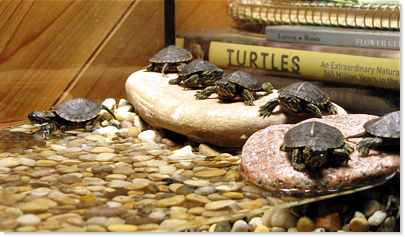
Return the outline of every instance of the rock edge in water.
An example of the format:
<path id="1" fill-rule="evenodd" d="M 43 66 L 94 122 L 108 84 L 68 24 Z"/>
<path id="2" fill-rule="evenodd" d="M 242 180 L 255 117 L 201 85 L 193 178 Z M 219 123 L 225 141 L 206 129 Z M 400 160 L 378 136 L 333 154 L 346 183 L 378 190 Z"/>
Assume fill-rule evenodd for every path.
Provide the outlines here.
<path id="1" fill-rule="evenodd" d="M 220 101 L 215 94 L 211 95 L 207 100 L 197 100 L 194 96 L 197 90 L 191 89 L 185 89 L 178 85 L 171 85 L 167 82 L 173 78 L 177 78 L 177 74 L 167 74 L 167 77 L 163 77 L 160 73 L 153 72 L 137 71 L 128 78 L 125 85 L 128 98 L 137 112 L 147 123 L 156 128 L 162 128 L 176 132 L 198 142 L 207 143 L 221 147 L 226 147 L 241 148 L 248 138 L 255 132 L 271 125 L 280 124 L 289 124 L 299 122 L 309 117 L 303 116 L 284 115 L 277 106 L 272 116 L 262 119 L 259 115 L 259 107 L 278 95 L 277 93 L 266 94 L 261 92 L 257 93 L 257 98 L 254 102 L 254 106 L 245 106 L 242 101 L 228 103 Z M 346 114 L 345 110 L 338 106 L 339 114 Z"/>
<path id="2" fill-rule="evenodd" d="M 372 149 L 369 156 L 362 157 L 357 150 L 351 153 L 351 159 L 346 166 L 336 167 L 324 167 L 316 177 L 307 172 L 303 172 L 295 170 L 291 163 L 289 154 L 279 149 L 283 141 L 284 134 L 291 128 L 295 126 L 294 124 L 281 124 L 270 126 L 257 132 L 252 135 L 245 144 L 242 150 L 242 155 L 240 167 L 241 172 L 249 181 L 270 191 L 279 192 L 284 192 L 292 194 L 300 194 L 313 195 L 331 192 L 335 190 L 342 190 L 370 184 L 370 182 L 378 182 L 390 177 L 398 171 L 400 167 L 400 158 L 399 154 L 390 154 Z M 334 115 L 326 116 L 321 119 L 313 118 L 300 122 L 315 121 L 323 122 L 337 128 L 346 136 L 356 134 L 363 131 L 363 124 L 369 120 L 378 117 L 373 115 L 359 114 L 352 114 L 348 115 Z M 362 138 L 355 138 L 348 141 L 354 144 Z"/>

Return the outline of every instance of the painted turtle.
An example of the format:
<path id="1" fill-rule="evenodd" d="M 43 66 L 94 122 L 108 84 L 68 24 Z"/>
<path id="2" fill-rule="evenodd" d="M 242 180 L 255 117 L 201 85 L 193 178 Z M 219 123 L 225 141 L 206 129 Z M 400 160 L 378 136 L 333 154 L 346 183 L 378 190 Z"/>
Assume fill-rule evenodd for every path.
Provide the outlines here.
<path id="1" fill-rule="evenodd" d="M 115 118 L 114 114 L 105 106 L 98 101 L 92 100 L 85 98 L 75 98 L 54 106 L 48 111 L 35 111 L 29 114 L 28 117 L 30 121 L 41 124 L 38 133 L 43 135 L 45 138 L 54 133 L 56 130 L 61 129 L 63 130 L 67 127 L 79 127 L 81 126 L 89 128 L 89 122 L 96 118 L 100 113 L 102 109 L 106 110 Z"/>
<path id="2" fill-rule="evenodd" d="M 328 94 L 327 94 L 317 87 L 311 83 L 307 82 L 298 82 L 290 85 L 280 90 L 278 98 L 272 99 L 262 106 L 260 108 L 259 112 L 261 117 L 265 117 L 270 116 L 272 112 L 277 105 L 280 105 L 283 110 L 288 112 L 297 113 L 301 113 L 308 112 L 313 114 L 318 118 L 322 117 L 322 110 L 328 114 L 337 114 L 338 111 L 336 107 L 330 102 Z"/>
<path id="3" fill-rule="evenodd" d="M 386 114 L 379 118 L 370 120 L 363 125 L 365 131 L 359 134 L 353 135 L 345 138 L 364 137 L 361 141 L 357 143 L 357 148 L 363 156 L 368 155 L 370 148 L 379 146 L 384 145 L 400 145 L 400 111 L 397 111 Z"/>
<path id="4" fill-rule="evenodd" d="M 183 86 L 187 88 L 192 87 L 205 87 L 214 85 L 215 81 L 216 81 L 222 78 L 224 73 L 223 69 L 219 68 L 213 64 L 206 60 L 201 59 L 197 59 L 180 68 L 179 67 L 178 77 L 169 81 L 169 84 L 179 84 L 183 81 Z"/>
<path id="5" fill-rule="evenodd" d="M 284 141 L 279 150 L 291 152 L 291 158 L 292 164 L 295 169 L 300 171 L 306 168 L 308 169 L 319 168 L 326 164 L 334 165 L 347 164 L 348 160 L 350 160 L 350 154 L 353 150 L 352 146 L 345 142 L 343 134 L 335 127 L 319 122 L 314 121 L 310 122 L 306 122 L 298 125 L 288 130 L 284 137 Z"/>
<path id="6" fill-rule="evenodd" d="M 167 71 L 177 71 L 177 67 L 187 63 L 192 59 L 192 55 L 188 50 L 181 48 L 176 45 L 170 45 L 165 48 L 161 50 L 149 59 L 150 64 L 144 68 L 148 71 L 154 71 L 157 69 L 162 72 L 163 77 Z"/>
<path id="7" fill-rule="evenodd" d="M 253 105 L 254 97 L 254 93 L 258 91 L 263 91 L 271 93 L 273 89 L 273 87 L 270 82 L 260 84 L 255 77 L 248 73 L 241 71 L 236 71 L 217 81 L 216 81 L 214 86 L 210 86 L 196 93 L 195 96 L 198 99 L 205 99 L 209 97 L 212 93 L 217 93 L 220 99 L 225 100 L 244 99 L 244 104 L 249 106 Z"/>

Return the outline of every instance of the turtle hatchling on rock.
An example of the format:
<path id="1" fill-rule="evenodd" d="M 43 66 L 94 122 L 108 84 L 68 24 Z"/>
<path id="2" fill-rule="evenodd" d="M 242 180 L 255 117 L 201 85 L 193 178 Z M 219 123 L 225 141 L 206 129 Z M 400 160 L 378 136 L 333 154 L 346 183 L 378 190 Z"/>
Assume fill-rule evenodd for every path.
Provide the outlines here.
<path id="1" fill-rule="evenodd" d="M 271 93 L 274 87 L 269 82 L 261 84 L 257 80 L 257 79 L 250 74 L 242 71 L 236 71 L 217 81 L 216 81 L 214 86 L 210 86 L 196 93 L 195 96 L 198 99 L 207 99 L 211 94 L 216 93 L 221 100 L 233 100 L 242 98 L 244 100 L 244 104 L 249 106 L 253 105 L 254 99 L 255 101 L 254 93 L 258 91 L 262 91 L 266 92 Z"/>
<path id="2" fill-rule="evenodd" d="M 201 59 L 197 59 L 180 68 L 179 68 L 178 77 L 169 81 L 169 84 L 180 84 L 182 81 L 185 88 L 196 87 L 205 87 L 214 85 L 215 82 L 223 77 L 224 73 L 223 69 L 219 68 L 213 64 L 206 60 Z"/>
<path id="3" fill-rule="evenodd" d="M 149 59 L 150 64 L 144 68 L 148 71 L 153 71 L 158 70 L 162 72 L 162 75 L 169 71 L 177 72 L 179 65 L 180 67 L 184 64 L 188 63 L 192 59 L 192 55 L 188 50 L 181 48 L 176 45 L 170 45 L 165 48 L 161 50 Z"/>
<path id="4" fill-rule="evenodd" d="M 353 150 L 353 147 L 349 144 L 345 142 L 343 134 L 335 127 L 319 122 L 314 121 L 312 122 L 306 122 L 298 125 L 288 130 L 284 137 L 284 141 L 279 150 L 291 152 L 291 160 L 294 168 L 299 171 L 306 169 L 310 169 L 319 168 L 325 165 L 336 165 L 347 164 L 348 160 L 350 160 L 350 154 Z"/>
<path id="5" fill-rule="evenodd" d="M 97 101 L 84 98 L 75 98 L 54 106 L 48 111 L 35 111 L 29 114 L 28 117 L 31 122 L 40 124 L 40 128 L 36 134 L 38 134 L 45 138 L 52 134 L 57 130 L 60 129 L 64 130 L 68 127 L 89 127 L 89 122 L 96 118 L 100 113 L 102 109 L 106 110 L 114 117 L 114 115 L 108 108 Z"/>
<path id="6" fill-rule="evenodd" d="M 338 110 L 331 102 L 328 95 L 319 88 L 311 83 L 307 82 L 298 82 L 290 85 L 280 90 L 278 98 L 273 99 L 267 102 L 265 105 L 261 106 L 259 112 L 261 117 L 265 117 L 270 116 L 272 112 L 277 105 L 280 105 L 283 110 L 288 112 L 297 113 L 303 113 L 308 112 L 313 114 L 318 118 L 322 117 L 322 110 L 328 114 L 337 114 Z"/>
<path id="7" fill-rule="evenodd" d="M 370 120 L 363 125 L 365 131 L 362 133 L 346 137 L 347 138 L 364 137 L 361 141 L 357 143 L 357 148 L 363 156 L 368 155 L 370 148 L 378 147 L 384 145 L 393 145 L 399 147 L 400 143 L 400 111 L 397 111 L 386 114 L 379 118 Z"/>

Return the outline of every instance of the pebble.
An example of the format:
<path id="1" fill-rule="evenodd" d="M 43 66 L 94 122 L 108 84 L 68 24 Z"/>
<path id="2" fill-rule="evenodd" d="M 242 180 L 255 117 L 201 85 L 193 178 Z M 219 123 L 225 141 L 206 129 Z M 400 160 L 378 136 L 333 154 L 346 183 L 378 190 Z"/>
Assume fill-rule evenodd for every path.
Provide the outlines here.
<path id="1" fill-rule="evenodd" d="M 369 229 L 369 225 L 367 219 L 359 217 L 354 217 L 356 218 L 351 219 L 350 224 L 350 230 L 356 232 L 367 232 Z"/>
<path id="2" fill-rule="evenodd" d="M 249 228 L 250 231 L 254 231 L 258 226 L 262 226 L 263 224 L 262 218 L 260 217 L 254 217 L 248 222 Z"/>
<path id="3" fill-rule="evenodd" d="M 200 144 L 198 148 L 199 152 L 199 154 L 209 157 L 219 156 L 221 153 L 218 151 L 207 145 L 202 143 L 203 144 Z"/>
<path id="4" fill-rule="evenodd" d="M 209 184 L 209 180 L 188 180 L 184 181 L 184 184 L 186 184 L 190 186 L 197 187 L 201 187 L 208 186 Z"/>
<path id="5" fill-rule="evenodd" d="M 226 170 L 220 169 L 214 169 L 210 170 L 205 170 L 194 173 L 195 177 L 204 178 L 210 178 L 224 175 L 226 174 Z"/>
<path id="6" fill-rule="evenodd" d="M 296 226 L 297 218 L 290 213 L 290 209 L 288 208 L 284 208 L 282 209 L 276 209 L 271 216 L 271 220 L 270 223 L 266 223 L 267 226 L 275 226 L 282 227 L 286 229 Z"/>
<path id="7" fill-rule="evenodd" d="M 147 141 L 149 140 L 155 142 L 160 142 L 162 138 L 158 131 L 154 130 L 147 130 L 140 132 L 138 136 L 138 139 L 142 141 Z"/>
<path id="8" fill-rule="evenodd" d="M 29 225 L 34 226 L 39 225 L 41 222 L 40 218 L 33 214 L 27 214 L 20 216 L 17 218 L 17 222 L 21 225 L 25 226 Z"/>
<path id="9" fill-rule="evenodd" d="M 383 211 L 379 210 L 378 210 L 372 214 L 368 219 L 368 224 L 371 226 L 377 226 L 383 223 L 383 222 L 387 216 L 387 213 Z"/>
<path id="10" fill-rule="evenodd" d="M 377 232 L 391 232 L 395 231 L 396 221 L 395 217 L 391 216 L 389 217 L 388 217 L 384 220 L 383 224 L 382 224 L 378 227 Z"/>
<path id="11" fill-rule="evenodd" d="M 87 225 L 85 231 L 88 232 L 105 232 L 107 231 L 105 227 L 104 229 L 104 227 L 99 225 L 95 225 L 91 224 L 92 225 Z"/>
<path id="12" fill-rule="evenodd" d="M 318 217 L 316 220 L 316 228 L 324 228 L 326 231 L 331 232 L 335 232 L 340 229 L 341 229 L 341 226 L 339 214 L 335 212 L 336 213 L 331 213 L 321 217 Z"/>
<path id="13" fill-rule="evenodd" d="M 17 166 L 21 164 L 21 163 L 20 159 L 14 158 L 3 158 L 5 159 L 0 159 L 0 167 L 5 167 L 9 168 Z"/>
<path id="14" fill-rule="evenodd" d="M 229 222 L 230 221 L 221 221 L 216 224 L 214 229 L 213 232 L 229 232 L 231 230 L 231 226 Z"/>
<path id="15" fill-rule="evenodd" d="M 162 199 L 158 201 L 157 202 L 156 204 L 160 207 L 164 207 L 175 206 L 183 204 L 186 200 L 185 196 L 183 195 L 175 195 L 175 196 L 168 198 Z"/>
<path id="16" fill-rule="evenodd" d="M 365 203 L 364 206 L 362 213 L 367 217 L 371 216 L 373 213 L 380 209 L 380 203 L 376 200 L 370 200 Z"/>
<path id="17" fill-rule="evenodd" d="M 95 135 L 90 135 L 86 137 L 87 140 L 94 141 L 104 140 L 104 136 L 103 139 L 102 139 L 97 136 L 103 135 L 112 136 L 116 134 L 119 130 L 117 127 L 113 126 L 105 126 L 107 127 L 103 127 L 96 129 L 91 133 Z"/>
<path id="18" fill-rule="evenodd" d="M 236 203 L 236 201 L 232 200 L 220 200 L 216 201 L 213 201 L 205 204 L 204 208 L 207 210 L 218 210 L 232 205 Z"/>
<path id="19" fill-rule="evenodd" d="M 247 221 L 242 220 L 239 220 L 235 221 L 235 222 L 232 227 L 231 232 L 247 232 L 249 231 L 249 227 L 248 223 L 245 222 Z"/>
<path id="20" fill-rule="evenodd" d="M 52 208 L 57 206 L 57 204 L 56 202 L 49 199 L 41 198 L 37 199 L 35 199 L 31 201 L 25 203 L 21 208 L 21 209 L 23 212 L 32 213 L 36 213 L 46 211 Z"/>
<path id="21" fill-rule="evenodd" d="M 302 216 L 304 217 L 300 217 L 297 222 L 297 231 L 302 232 L 312 232 L 315 228 L 315 222 L 310 218 L 306 216 Z"/>
<path id="22" fill-rule="evenodd" d="M 115 232 L 134 232 L 138 230 L 137 226 L 128 224 L 115 224 L 107 227 L 108 231 Z"/>

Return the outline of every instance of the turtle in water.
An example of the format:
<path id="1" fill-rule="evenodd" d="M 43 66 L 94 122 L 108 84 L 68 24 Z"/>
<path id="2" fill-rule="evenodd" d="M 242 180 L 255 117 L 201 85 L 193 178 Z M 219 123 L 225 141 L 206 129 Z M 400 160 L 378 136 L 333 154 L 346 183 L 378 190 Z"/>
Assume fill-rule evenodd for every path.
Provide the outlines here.
<path id="1" fill-rule="evenodd" d="M 192 55 L 188 50 L 181 48 L 176 45 L 170 45 L 165 48 L 161 50 L 149 59 L 150 64 L 144 68 L 148 71 L 155 71 L 156 69 L 162 72 L 163 77 L 167 71 L 172 71 L 177 72 L 178 68 L 177 67 L 187 63 L 192 60 Z"/>
<path id="2" fill-rule="evenodd" d="M 210 86 L 205 88 L 204 90 L 199 91 L 194 95 L 198 99 L 205 99 L 209 97 L 212 93 L 217 93 L 221 100 L 227 100 L 244 99 L 244 105 L 252 106 L 255 99 L 253 94 L 258 91 L 262 91 L 272 93 L 273 87 L 270 82 L 264 83 L 262 84 L 257 81 L 257 79 L 250 74 L 242 71 L 236 71 L 232 73 L 221 79 L 216 81 L 214 86 Z"/>
<path id="3" fill-rule="evenodd" d="M 308 112 L 313 114 L 320 119 L 322 116 L 322 110 L 328 114 L 337 114 L 338 110 L 331 102 L 328 95 L 319 88 L 311 83 L 307 82 L 298 82 L 290 85 L 280 90 L 278 98 L 275 98 L 269 101 L 265 105 L 261 106 L 259 110 L 260 116 L 265 117 L 270 116 L 272 112 L 277 105 L 280 105 L 283 110 L 288 112 L 297 113 L 303 113 Z"/>
<path id="4" fill-rule="evenodd" d="M 284 141 L 279 150 L 291 152 L 291 160 L 294 168 L 299 171 L 306 169 L 312 169 L 321 167 L 327 164 L 332 165 L 336 165 L 347 164 L 348 160 L 350 160 L 350 153 L 354 150 L 352 146 L 345 142 L 343 134 L 335 127 L 319 122 L 314 121 L 310 122 L 306 122 L 298 125 L 288 130 L 284 137 Z"/>
<path id="5" fill-rule="evenodd" d="M 224 73 L 223 69 L 219 68 L 213 64 L 206 60 L 201 59 L 197 59 L 180 68 L 179 68 L 178 77 L 169 81 L 169 84 L 180 84 L 182 81 L 185 88 L 196 87 L 205 87 L 214 85 L 215 82 L 223 77 Z"/>
<path id="6" fill-rule="evenodd" d="M 29 114 L 28 117 L 31 122 L 40 124 L 40 128 L 35 134 L 41 134 L 42 137 L 46 138 L 57 130 L 59 129 L 64 130 L 68 127 L 84 127 L 89 131 L 91 127 L 90 122 L 97 117 L 100 113 L 103 108 L 107 111 L 115 118 L 114 113 L 105 106 L 98 101 L 92 100 L 85 98 L 75 98 L 54 106 L 48 111 L 35 111 Z"/>
<path id="7" fill-rule="evenodd" d="M 400 111 L 396 111 L 383 115 L 382 117 L 370 120 L 363 125 L 365 131 L 361 133 L 346 137 L 346 139 L 351 138 L 360 137 L 364 137 L 361 141 L 357 143 L 357 148 L 362 155 L 365 156 L 369 154 L 369 150 L 373 147 L 377 147 L 383 145 L 395 145 L 399 146 L 400 142 Z"/>

